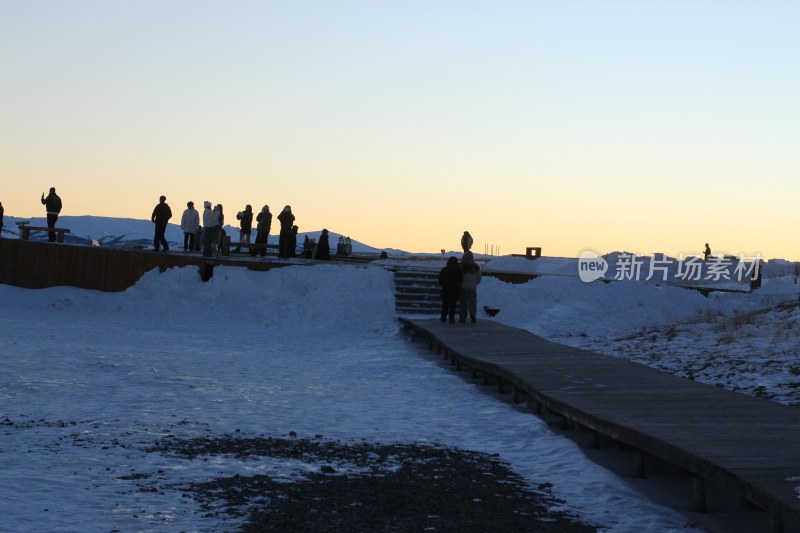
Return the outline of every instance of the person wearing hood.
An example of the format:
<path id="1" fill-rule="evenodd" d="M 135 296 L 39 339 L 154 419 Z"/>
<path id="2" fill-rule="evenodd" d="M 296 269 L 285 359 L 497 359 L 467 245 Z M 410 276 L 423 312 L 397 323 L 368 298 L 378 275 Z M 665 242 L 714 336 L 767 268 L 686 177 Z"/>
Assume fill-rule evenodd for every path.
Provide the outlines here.
<path id="1" fill-rule="evenodd" d="M 169 219 L 171 219 L 172 215 L 171 209 L 166 202 L 166 197 L 162 195 L 159 200 L 159 204 L 154 209 L 150 220 L 155 224 L 154 245 L 154 250 L 158 253 L 160 245 L 163 249 L 163 251 L 168 251 L 169 249 L 168 243 L 165 238 L 165 233 Z"/>
<path id="2" fill-rule="evenodd" d="M 195 240 L 200 226 L 200 217 L 198 212 L 194 207 L 194 203 L 190 200 L 187 204 L 187 209 L 183 212 L 181 220 L 181 228 L 184 233 L 184 253 L 195 249 L 196 244 Z"/>
<path id="3" fill-rule="evenodd" d="M 461 246 L 464 253 L 470 251 L 473 244 L 473 239 L 468 231 L 464 231 L 461 240 Z"/>
<path id="4" fill-rule="evenodd" d="M 256 243 L 265 245 L 259 249 L 259 253 L 262 258 L 266 255 L 266 246 L 268 242 L 268 238 L 271 228 L 272 214 L 269 210 L 268 205 L 264 205 L 256 217 L 257 225 L 257 230 Z M 256 250 L 251 247 L 250 255 L 255 257 Z"/>
<path id="5" fill-rule="evenodd" d="M 62 202 L 60 197 L 56 193 L 55 187 L 51 187 L 46 198 L 42 192 L 41 203 L 46 206 L 47 222 L 48 228 L 54 228 L 57 220 L 62 209 Z M 56 242 L 56 236 L 54 231 L 50 231 L 48 234 L 48 242 Z"/>
<path id="6" fill-rule="evenodd" d="M 217 213 L 218 222 L 216 227 L 213 245 L 218 252 L 222 252 L 222 240 L 225 235 L 225 232 L 223 228 L 224 224 L 224 217 L 223 208 L 222 204 L 218 204 L 214 207 L 214 211 Z"/>
<path id="7" fill-rule="evenodd" d="M 293 257 L 294 248 L 290 244 L 291 234 L 295 219 L 295 217 L 292 213 L 291 206 L 286 205 L 282 211 L 278 216 L 281 226 L 279 238 L 279 257 L 284 258 Z"/>
<path id="8" fill-rule="evenodd" d="M 329 233 L 327 229 L 323 229 L 318 242 L 317 246 L 317 250 L 316 259 L 321 260 L 330 260 L 330 254 Z"/>
<path id="9" fill-rule="evenodd" d="M 216 229 L 219 224 L 218 212 L 213 210 L 211 202 L 205 200 L 204 204 L 203 221 L 203 257 L 212 257 L 213 253 L 213 247 Z"/>
<path id="10" fill-rule="evenodd" d="M 242 242 L 246 242 L 249 246 L 251 237 L 253 216 L 252 206 L 248 204 L 245 208 L 245 210 L 237 213 L 237 218 L 240 222 L 240 230 L 239 245 L 236 249 L 236 253 L 240 251 Z"/>
<path id="11" fill-rule="evenodd" d="M 466 320 L 468 311 L 472 323 L 476 323 L 477 297 L 477 286 L 481 280 L 481 270 L 474 260 L 473 252 L 467 251 L 463 255 L 460 267 L 462 274 L 462 280 L 460 292 L 460 300 L 459 321 L 463 324 Z"/>
<path id="12" fill-rule="evenodd" d="M 456 257 L 452 256 L 448 260 L 445 267 L 442 268 L 438 277 L 438 282 L 441 289 L 442 306 L 440 318 L 441 322 L 445 322 L 449 319 L 450 324 L 455 322 L 455 312 L 460 292 L 463 276 Z"/>

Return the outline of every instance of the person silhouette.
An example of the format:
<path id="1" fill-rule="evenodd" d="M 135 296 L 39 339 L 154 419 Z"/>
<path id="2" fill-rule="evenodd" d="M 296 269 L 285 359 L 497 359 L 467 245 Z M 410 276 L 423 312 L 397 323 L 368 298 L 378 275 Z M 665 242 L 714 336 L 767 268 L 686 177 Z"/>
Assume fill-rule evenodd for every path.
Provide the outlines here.
<path id="1" fill-rule="evenodd" d="M 318 242 L 317 247 L 316 259 L 321 260 L 330 260 L 330 254 L 329 233 L 327 229 L 323 229 Z"/>
<path id="2" fill-rule="evenodd" d="M 281 227 L 279 237 L 279 257 L 284 258 L 294 257 L 294 248 L 291 244 L 292 228 L 294 224 L 295 218 L 291 210 L 291 206 L 286 205 L 277 218 L 280 222 Z"/>
<path id="3" fill-rule="evenodd" d="M 468 231 L 464 231 L 461 240 L 461 246 L 464 253 L 469 252 L 473 244 L 473 239 Z"/>
<path id="4" fill-rule="evenodd" d="M 50 187 L 49 194 L 46 198 L 42 192 L 41 203 L 46 206 L 47 224 L 48 228 L 54 228 L 57 220 L 62 209 L 62 202 L 60 197 L 56 193 L 55 187 Z M 48 242 L 56 242 L 56 236 L 54 231 L 50 231 L 48 234 Z"/>
<path id="5" fill-rule="evenodd" d="M 196 244 L 195 240 L 200 226 L 200 217 L 199 213 L 194 207 L 194 203 L 190 200 L 187 204 L 187 209 L 183 212 L 181 220 L 181 228 L 184 233 L 184 251 L 186 252 L 195 250 Z"/>
<path id="6" fill-rule="evenodd" d="M 172 217 L 171 209 L 166 202 L 166 197 L 162 195 L 159 200 L 159 204 L 156 205 L 151 216 L 151 221 L 155 224 L 154 241 L 154 251 L 158 252 L 161 245 L 164 251 L 169 251 L 169 245 L 165 238 L 165 233 L 169 219 Z"/>
<path id="7" fill-rule="evenodd" d="M 438 282 L 441 289 L 441 297 L 442 301 L 440 318 L 441 322 L 445 322 L 449 319 L 449 323 L 454 323 L 455 319 L 456 304 L 457 304 L 463 279 L 463 275 L 456 257 L 450 256 L 446 264 L 441 270 L 438 277 Z"/>

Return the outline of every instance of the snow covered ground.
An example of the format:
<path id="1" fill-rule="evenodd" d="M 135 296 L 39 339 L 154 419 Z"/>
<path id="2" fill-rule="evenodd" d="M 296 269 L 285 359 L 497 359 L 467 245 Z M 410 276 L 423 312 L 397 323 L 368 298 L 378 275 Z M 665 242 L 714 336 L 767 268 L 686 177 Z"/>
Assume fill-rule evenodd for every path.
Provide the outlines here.
<path id="1" fill-rule="evenodd" d="M 481 286 L 481 304 L 502 309 L 495 320 L 521 328 L 555 341 L 618 357 L 623 357 L 679 375 L 744 393 L 770 398 L 782 403 L 800 405 L 800 338 L 797 333 L 800 316 L 800 285 L 782 260 L 764 263 L 765 280 L 760 290 L 738 293 L 712 292 L 706 296 L 694 290 L 639 281 L 599 282 L 585 283 L 567 273 L 577 271 L 574 259 L 553 259 L 544 269 L 559 265 L 553 276 L 543 276 L 522 285 L 509 285 L 490 278 Z M 504 258 L 488 265 L 502 264 L 507 268 L 513 264 L 539 262 Z"/>
<path id="2" fill-rule="evenodd" d="M 3 531 L 216 531 L 237 526 L 230 520 L 207 518 L 179 488 L 182 484 L 235 474 L 269 473 L 287 479 L 320 469 L 320 464 L 218 457 L 211 460 L 175 458 L 146 450 L 166 435 L 187 438 L 238 432 L 243 435 L 312 437 L 371 442 L 434 442 L 498 455 L 534 485 L 548 483 L 570 513 L 612 531 L 668 531 L 682 529 L 687 518 L 644 497 L 632 484 L 591 462 L 573 442 L 560 436 L 524 409 L 493 398 L 445 368 L 399 332 L 390 273 L 378 266 L 329 265 L 288 267 L 261 272 L 219 266 L 210 282 L 202 284 L 195 268 L 149 273 L 125 293 L 110 294 L 63 287 L 35 291 L 0 285 L 0 330 L 4 339 L 0 388 L 0 498 Z M 753 294 L 713 293 L 706 298 L 696 291 L 635 282 L 583 283 L 573 276 L 544 276 L 521 286 L 486 277 L 479 289 L 479 304 L 499 308 L 498 321 L 562 342 L 636 360 L 683 375 L 789 403 L 798 403 L 798 341 L 791 333 L 797 321 L 798 287 L 791 278 L 773 278 Z M 157 490 L 143 491 L 137 480 L 144 476 L 158 480 Z"/>

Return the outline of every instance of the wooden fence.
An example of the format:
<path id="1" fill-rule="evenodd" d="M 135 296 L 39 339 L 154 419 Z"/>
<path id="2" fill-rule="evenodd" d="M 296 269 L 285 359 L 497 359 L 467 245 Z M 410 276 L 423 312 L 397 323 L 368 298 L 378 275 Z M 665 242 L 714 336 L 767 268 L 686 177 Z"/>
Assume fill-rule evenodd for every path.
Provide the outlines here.
<path id="1" fill-rule="evenodd" d="M 169 268 L 193 265 L 198 268 L 198 273 L 205 281 L 211 276 L 215 265 L 229 265 L 244 266 L 249 269 L 262 271 L 281 265 L 265 261 L 241 259 L 204 258 L 198 254 L 167 253 L 136 249 L 96 247 L 9 239 L 0 239 L 0 283 L 33 289 L 57 286 L 71 286 L 88 289 L 115 292 L 123 291 L 136 283 L 143 274 L 155 268 L 163 272 Z"/>

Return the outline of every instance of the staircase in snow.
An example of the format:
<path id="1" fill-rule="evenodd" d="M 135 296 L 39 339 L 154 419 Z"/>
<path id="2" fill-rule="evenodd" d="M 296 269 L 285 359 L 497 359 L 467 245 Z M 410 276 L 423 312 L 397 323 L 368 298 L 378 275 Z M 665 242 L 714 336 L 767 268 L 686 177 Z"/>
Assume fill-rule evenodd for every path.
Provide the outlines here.
<path id="1" fill-rule="evenodd" d="M 423 314 L 438 314 L 441 310 L 441 303 L 440 288 L 438 284 L 438 270 L 408 269 L 404 270 L 396 270 L 394 276 L 396 304 L 397 313 L 404 315 Z"/>

